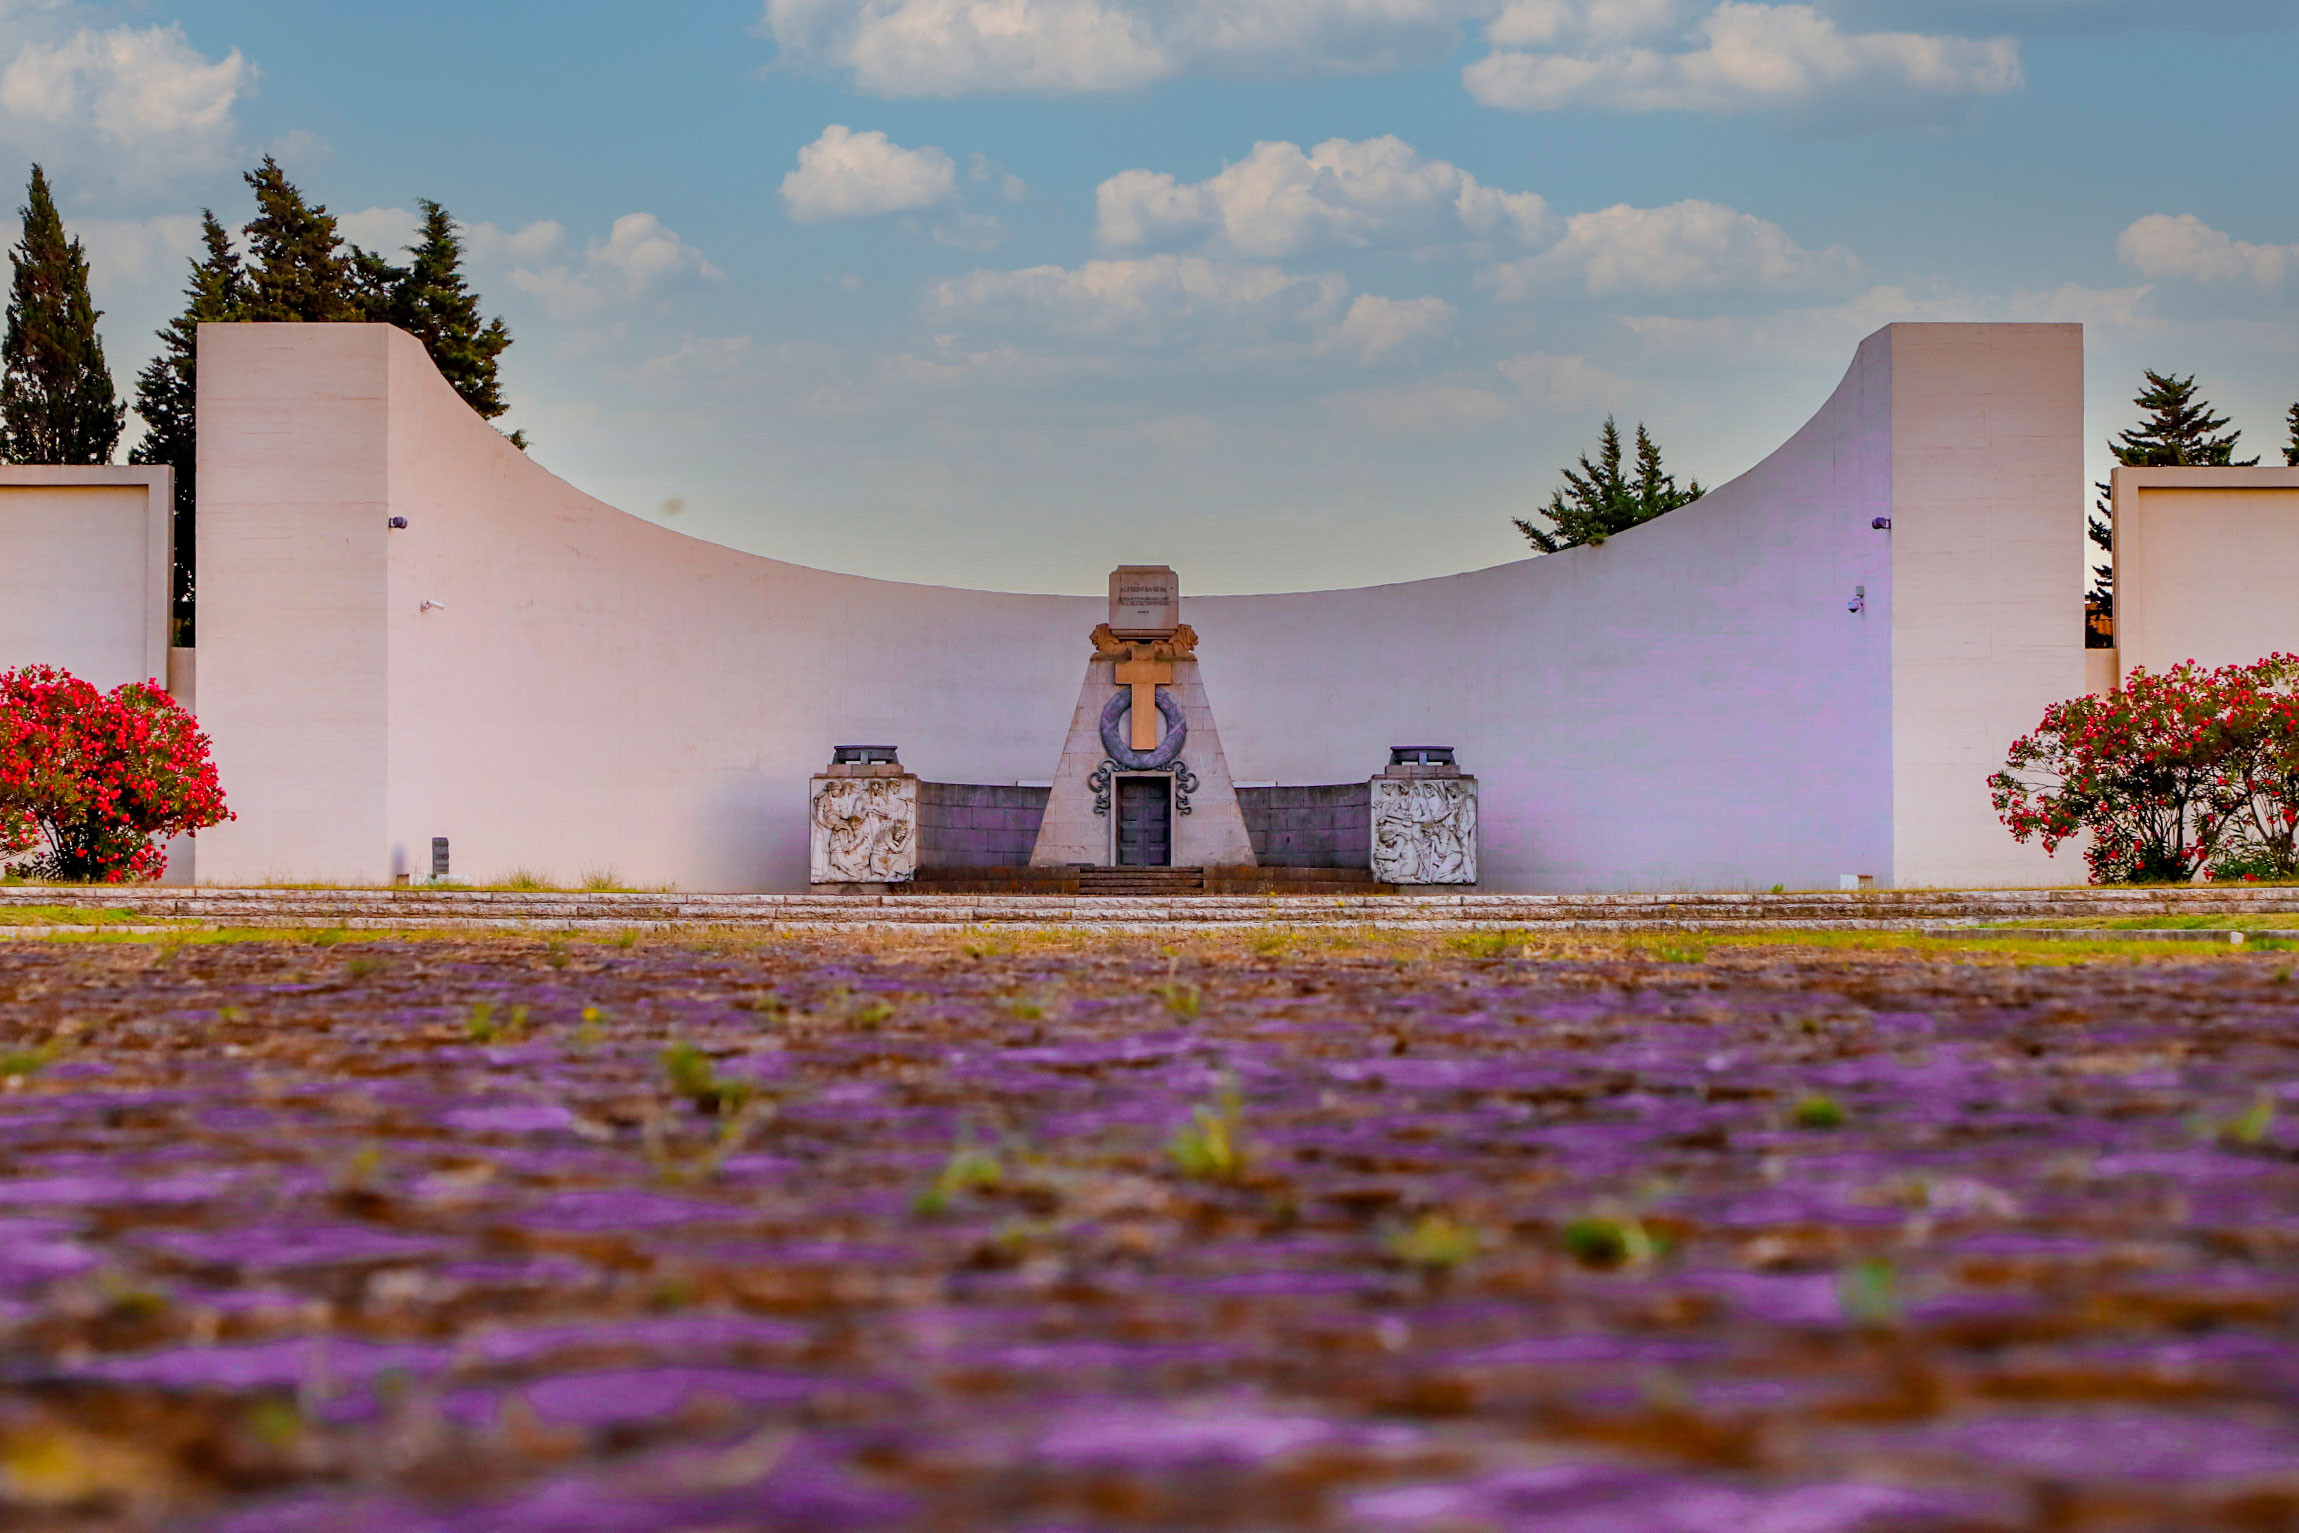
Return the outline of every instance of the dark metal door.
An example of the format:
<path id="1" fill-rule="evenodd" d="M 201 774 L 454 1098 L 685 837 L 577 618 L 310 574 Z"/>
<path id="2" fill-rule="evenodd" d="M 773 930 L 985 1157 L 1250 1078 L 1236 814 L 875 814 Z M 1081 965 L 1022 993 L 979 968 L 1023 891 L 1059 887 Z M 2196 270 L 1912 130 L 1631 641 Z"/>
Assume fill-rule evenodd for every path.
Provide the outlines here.
<path id="1" fill-rule="evenodd" d="M 1117 864 L 1121 866 L 1168 866 L 1171 859 L 1171 812 L 1170 779 L 1159 777 L 1120 777 L 1117 782 Z"/>

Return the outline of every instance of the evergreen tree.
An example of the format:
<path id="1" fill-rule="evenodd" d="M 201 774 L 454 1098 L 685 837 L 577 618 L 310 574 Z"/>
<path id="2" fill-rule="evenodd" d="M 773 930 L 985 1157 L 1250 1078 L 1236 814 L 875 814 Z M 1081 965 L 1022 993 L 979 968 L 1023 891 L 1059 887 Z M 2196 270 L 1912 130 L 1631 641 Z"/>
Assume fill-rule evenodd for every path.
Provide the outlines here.
<path id="1" fill-rule="evenodd" d="M 258 216 L 244 228 L 250 260 L 247 276 L 247 301 L 239 318 L 249 321 L 342 322 L 371 319 L 373 303 L 354 253 L 345 250 L 334 219 L 322 205 L 308 203 L 271 156 L 266 155 L 257 169 L 244 175 L 257 201 Z"/>
<path id="2" fill-rule="evenodd" d="M 1625 451 L 1615 419 L 1608 415 L 1603 425 L 1596 461 L 1582 454 L 1578 469 L 1564 470 L 1565 486 L 1556 491 L 1542 513 L 1547 527 L 1521 517 L 1513 523 L 1544 554 L 1575 546 L 1601 544 L 1610 536 L 1699 499 L 1706 492 L 1696 479 L 1682 489 L 1663 467 L 1661 451 L 1641 422 L 1636 429 L 1634 473 L 1624 467 Z"/>
<path id="3" fill-rule="evenodd" d="M 483 418 L 493 419 L 506 411 L 499 389 L 498 358 L 512 341 L 502 319 L 482 320 L 478 296 L 467 287 L 461 269 L 464 244 L 456 221 L 434 200 L 418 199 L 424 215 L 418 242 L 409 248 L 410 265 L 399 273 L 384 317 L 422 340 L 437 368 L 458 393 Z"/>
<path id="4" fill-rule="evenodd" d="M 0 342 L 0 441 L 9 462 L 88 465 L 109 463 L 124 421 L 96 328 L 99 316 L 89 295 L 87 262 L 81 241 L 67 238 L 41 166 L 32 166 L 20 244 L 11 252 L 13 275 L 4 342 Z"/>
<path id="5" fill-rule="evenodd" d="M 2299 467 L 2299 403 L 2294 403 L 2289 410 L 2287 417 L 2290 429 L 2290 438 L 2284 450 L 2287 466 Z"/>
<path id="6" fill-rule="evenodd" d="M 2138 427 L 2120 433 L 2107 444 L 2120 465 L 2130 467 L 2255 466 L 2257 457 L 2237 464 L 2232 457 L 2241 432 L 2225 430 L 2229 419 L 2215 414 L 2209 402 L 2196 398 L 2196 381 L 2192 375 L 2184 379 L 2143 369 L 2145 385 L 2133 403 L 2146 413 Z M 2095 585 L 2087 597 L 2087 643 L 2093 647 L 2113 647 L 2092 620 L 2113 619 L 2112 564 L 2094 566 Z M 2094 485 L 2099 497 L 2087 532 L 2094 546 L 2112 551 L 2112 488 L 2104 483 Z"/>
<path id="7" fill-rule="evenodd" d="M 173 523 L 175 560 L 170 587 L 176 644 L 193 643 L 193 589 L 196 564 L 195 478 L 196 456 L 195 428 L 197 332 L 200 323 L 240 319 L 246 303 L 246 279 L 227 232 L 211 211 L 202 211 L 203 256 L 192 261 L 185 311 L 159 332 L 160 352 L 139 374 L 136 409 L 146 424 L 145 436 L 131 454 L 131 463 L 172 466 L 174 473 Z"/>

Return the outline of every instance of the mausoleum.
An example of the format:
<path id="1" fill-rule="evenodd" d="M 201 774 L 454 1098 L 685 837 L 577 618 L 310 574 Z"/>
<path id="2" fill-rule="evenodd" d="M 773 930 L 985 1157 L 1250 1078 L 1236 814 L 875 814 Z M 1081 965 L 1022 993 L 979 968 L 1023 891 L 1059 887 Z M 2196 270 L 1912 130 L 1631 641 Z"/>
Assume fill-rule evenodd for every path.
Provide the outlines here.
<path id="1" fill-rule="evenodd" d="M 530 460 L 460 402 L 413 338 L 383 325 L 203 325 L 199 341 L 199 651 L 165 653 L 166 483 L 148 470 L 15 470 L 0 474 L 0 664 L 59 663 L 102 685 L 162 675 L 208 729 L 237 820 L 204 834 L 171 875 L 207 882 L 425 880 L 443 855 L 460 880 L 529 875 L 725 891 L 1188 876 L 1203 888 L 1349 879 L 1405 886 L 1568 891 L 2074 882 L 2081 867 L 2014 843 L 1993 816 L 1983 780 L 2050 702 L 2113 683 L 2122 663 L 2246 659 L 2293 644 L 2299 470 L 2118 472 L 2120 653 L 2085 649 L 2082 331 L 2074 325 L 1921 325 L 1878 330 L 1802 431 L 1736 480 L 1603 544 L 1428 581 L 1259 596 L 1190 596 L 1188 550 L 1145 547 L 1103 599 L 923 587 L 813 570 L 699 541 L 596 501 Z"/>

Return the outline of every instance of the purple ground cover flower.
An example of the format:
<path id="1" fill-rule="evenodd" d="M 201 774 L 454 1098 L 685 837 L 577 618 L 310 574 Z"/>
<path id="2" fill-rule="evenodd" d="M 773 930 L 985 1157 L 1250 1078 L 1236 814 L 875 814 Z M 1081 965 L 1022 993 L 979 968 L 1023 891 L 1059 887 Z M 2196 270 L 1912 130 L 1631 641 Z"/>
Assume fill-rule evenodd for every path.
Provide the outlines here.
<path id="1" fill-rule="evenodd" d="M 0 1100 L 0 1524 L 280 1533 L 632 1533 L 702 1529 L 1638 1530 L 1874 1533 L 2299 1527 L 2299 1261 L 2299 1001 L 2276 956 L 2080 966 L 1716 947 L 1705 962 L 1656 964 L 1604 942 L 1517 955 L 1373 938 L 1259 952 L 1249 931 L 1226 939 L 1054 943 L 1020 952 L 940 940 L 236 943 L 168 950 L 27 944 L 0 950 L 0 1048 L 68 1051 Z M 1173 1149 L 1213 1116 L 1224 1158 Z"/>

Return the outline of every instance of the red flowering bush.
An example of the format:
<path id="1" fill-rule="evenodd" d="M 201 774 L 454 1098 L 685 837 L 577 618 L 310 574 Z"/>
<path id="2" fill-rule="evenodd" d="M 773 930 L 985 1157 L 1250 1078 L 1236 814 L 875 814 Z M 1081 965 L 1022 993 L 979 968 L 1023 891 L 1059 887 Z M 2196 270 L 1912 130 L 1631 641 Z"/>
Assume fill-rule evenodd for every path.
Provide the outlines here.
<path id="1" fill-rule="evenodd" d="M 9 870 L 35 877 L 108 882 L 155 878 L 165 869 L 164 838 L 208 828 L 230 818 L 209 752 L 209 740 L 157 682 L 124 684 L 106 693 L 56 667 L 36 665 L 0 673 L 0 861 L 36 852 Z"/>
<path id="2" fill-rule="evenodd" d="M 2226 775 L 2235 744 L 2220 675 L 2188 662 L 2160 675 L 2135 668 L 2120 690 L 2051 704 L 2036 731 L 2013 742 L 2004 768 L 1989 779 L 1993 805 L 2018 842 L 2039 836 L 2047 853 L 2080 833 L 2090 832 L 2085 858 L 2094 882 L 2186 881 L 2206 865 L 2237 812 L 2239 794 Z"/>
<path id="3" fill-rule="evenodd" d="M 2017 841 L 2039 836 L 2047 852 L 2080 833 L 2089 832 L 2086 860 L 2094 882 L 2187 881 L 2195 876 L 2292 878 L 2299 870 L 2299 657 L 2280 653 L 2251 664 L 2206 671 L 2190 661 L 2159 675 L 2135 668 L 2118 691 L 2053 704 L 2036 731 L 2013 742 L 2005 768 L 1989 779 L 1994 807 Z"/>

